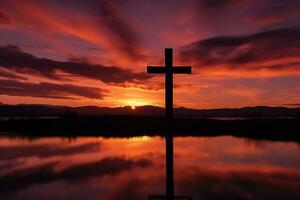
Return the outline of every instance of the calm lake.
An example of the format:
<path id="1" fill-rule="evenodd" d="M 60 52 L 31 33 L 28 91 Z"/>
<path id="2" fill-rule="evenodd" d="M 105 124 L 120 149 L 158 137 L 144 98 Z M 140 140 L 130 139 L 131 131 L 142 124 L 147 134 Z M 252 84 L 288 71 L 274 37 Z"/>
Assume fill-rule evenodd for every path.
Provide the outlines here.
<path id="1" fill-rule="evenodd" d="M 148 195 L 157 194 L 163 194 L 165 190 L 165 142 L 163 137 L 150 137 L 116 138 L 110 139 L 98 137 L 58 138 L 60 137 L 30 139 L 0 136 L 0 199 L 74 200 L 78 199 L 91 200 L 146 200 Z M 196 199 L 293 199 L 300 199 L 300 144 L 293 142 L 277 142 L 261 141 L 225 136 L 220 137 L 187 137 L 174 139 L 175 189 L 177 195 L 191 195 Z"/>

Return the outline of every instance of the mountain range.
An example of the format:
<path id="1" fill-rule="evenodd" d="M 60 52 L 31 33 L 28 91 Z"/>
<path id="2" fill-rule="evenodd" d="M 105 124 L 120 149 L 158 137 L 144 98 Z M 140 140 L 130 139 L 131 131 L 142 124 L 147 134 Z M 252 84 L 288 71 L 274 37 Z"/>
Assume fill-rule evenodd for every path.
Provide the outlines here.
<path id="1" fill-rule="evenodd" d="M 73 107 L 63 106 L 41 105 L 32 105 L 28 104 L 12 105 L 0 104 L 0 116 L 5 117 L 27 116 L 32 117 L 53 117 L 70 115 L 87 116 L 95 116 L 118 115 L 130 115 L 153 116 L 164 116 L 164 108 L 149 105 L 145 106 L 138 106 L 133 109 L 131 106 L 117 107 L 107 107 L 89 106 Z M 300 107 L 295 108 L 279 107 L 257 106 L 255 107 L 232 108 L 216 109 L 193 109 L 181 107 L 174 109 L 174 113 L 175 117 L 185 117 L 208 118 L 230 118 L 247 117 L 251 118 L 270 117 L 300 117 Z"/>

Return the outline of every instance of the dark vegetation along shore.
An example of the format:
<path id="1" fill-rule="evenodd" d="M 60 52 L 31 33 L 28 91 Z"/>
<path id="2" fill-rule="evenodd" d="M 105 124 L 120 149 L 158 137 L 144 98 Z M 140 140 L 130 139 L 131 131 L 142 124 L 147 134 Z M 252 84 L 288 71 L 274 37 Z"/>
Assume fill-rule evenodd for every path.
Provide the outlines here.
<path id="1" fill-rule="evenodd" d="M 176 118 L 171 121 L 166 121 L 164 117 L 150 116 L 129 116 L 127 115 L 90 117 L 92 116 L 71 116 L 55 118 L 41 118 L 13 119 L 0 121 L 0 132 L 7 133 L 11 135 L 15 134 L 32 137 L 47 136 L 65 136 L 69 137 L 84 136 L 124 137 L 139 136 L 145 135 L 152 136 L 158 135 L 163 136 L 170 133 L 176 136 L 213 136 L 228 135 L 258 139 L 269 140 L 292 141 L 300 142 L 300 119 L 296 118 L 292 119 L 267 118 L 263 119 L 228 120 L 205 119 L 193 118 Z"/>

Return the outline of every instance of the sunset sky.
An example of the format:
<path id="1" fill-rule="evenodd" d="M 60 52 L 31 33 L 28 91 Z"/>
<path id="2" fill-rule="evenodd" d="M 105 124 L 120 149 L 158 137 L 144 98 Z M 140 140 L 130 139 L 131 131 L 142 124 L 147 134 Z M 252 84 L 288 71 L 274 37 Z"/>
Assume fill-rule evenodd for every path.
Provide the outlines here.
<path id="1" fill-rule="evenodd" d="M 207 108 L 238 107 L 264 105 L 273 106 L 300 106 L 300 0 L 63 0 L 0 0 L 0 102 L 7 104 L 43 104 L 77 106 L 89 105 L 102 106 L 115 106 L 164 105 L 164 75 L 146 75 L 146 65 L 163 65 L 164 48 L 174 48 L 174 65 L 191 65 L 193 71 L 192 75 L 176 75 L 174 81 L 174 103 L 176 107 L 181 106 L 193 108 Z"/>

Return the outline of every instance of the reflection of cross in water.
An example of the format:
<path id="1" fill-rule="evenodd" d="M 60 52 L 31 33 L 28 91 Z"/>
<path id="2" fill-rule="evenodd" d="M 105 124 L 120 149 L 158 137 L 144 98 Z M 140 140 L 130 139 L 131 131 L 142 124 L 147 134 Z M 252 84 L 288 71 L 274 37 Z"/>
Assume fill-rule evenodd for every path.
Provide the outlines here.
<path id="1" fill-rule="evenodd" d="M 165 74 L 165 100 L 166 118 L 168 119 L 172 119 L 173 117 L 173 73 L 178 74 L 190 74 L 191 72 L 191 67 L 187 66 L 180 66 L 174 67 L 173 64 L 173 50 L 169 48 L 165 49 L 165 67 L 158 67 L 148 66 L 146 71 L 150 74 Z M 174 180 L 173 173 L 174 175 L 173 168 L 173 138 L 172 133 L 168 133 L 166 137 L 166 184 L 167 200 L 173 200 L 174 198 Z M 154 199 L 160 199 L 157 197 L 155 198 L 151 198 Z"/>

